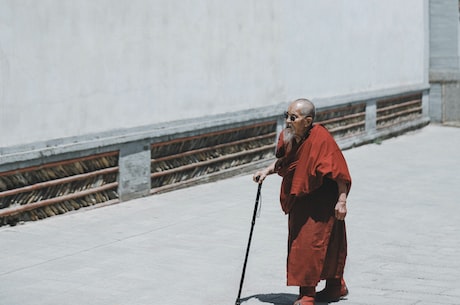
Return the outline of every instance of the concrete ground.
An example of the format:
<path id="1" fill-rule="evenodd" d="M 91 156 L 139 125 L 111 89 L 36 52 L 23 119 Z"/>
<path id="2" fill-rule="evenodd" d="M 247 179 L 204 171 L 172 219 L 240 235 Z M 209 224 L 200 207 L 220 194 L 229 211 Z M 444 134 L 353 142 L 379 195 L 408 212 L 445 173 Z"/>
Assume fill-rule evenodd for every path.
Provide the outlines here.
<path id="1" fill-rule="evenodd" d="M 145 305 L 234 304 L 238 291 L 257 188 L 248 175 L 238 177 L 96 209 L 76 212 L 12 227 L 0 227 L 0 305 Z M 349 199 L 347 220 L 349 251 L 346 272 L 350 295 L 337 304 L 372 305 L 388 304 L 397 305 L 460 304 L 460 128 L 429 125 L 421 130 L 376 144 L 362 146 L 344 152 L 354 181 Z M 242 294 L 242 305 L 263 304 L 289 305 L 295 300 L 298 288 L 285 286 L 287 219 L 280 209 L 278 201 L 280 177 L 272 175 L 263 183 L 261 213 L 256 222 Z"/>

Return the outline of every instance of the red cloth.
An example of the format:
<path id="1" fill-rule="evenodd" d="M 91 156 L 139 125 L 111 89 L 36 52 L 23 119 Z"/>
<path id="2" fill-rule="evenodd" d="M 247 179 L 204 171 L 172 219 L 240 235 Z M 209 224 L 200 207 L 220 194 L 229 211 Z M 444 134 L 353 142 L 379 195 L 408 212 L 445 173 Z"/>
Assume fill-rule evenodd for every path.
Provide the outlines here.
<path id="1" fill-rule="evenodd" d="M 276 166 L 277 173 L 283 177 L 280 195 L 281 206 L 284 212 L 289 215 L 289 229 L 287 275 L 287 284 L 295 286 L 316 286 L 320 279 L 337 278 L 342 277 L 346 258 L 347 248 L 345 222 L 336 220 L 334 210 L 338 197 L 337 179 L 346 182 L 348 192 L 351 186 L 351 179 L 346 162 L 340 149 L 330 133 L 321 125 L 314 125 L 305 140 L 299 144 L 286 145 L 283 141 L 283 132 L 280 136 L 276 155 L 278 159 Z"/>
<path id="2" fill-rule="evenodd" d="M 351 185 L 351 179 L 346 162 L 340 149 L 331 134 L 321 125 L 314 125 L 309 132 L 309 134 L 305 140 L 299 144 L 293 144 L 292 147 L 287 147 L 283 140 L 283 133 L 280 134 L 276 154 L 278 161 L 276 165 L 276 170 L 279 175 L 283 177 L 281 197 L 280 199 L 283 211 L 287 214 L 292 206 L 293 196 L 304 196 L 311 193 L 320 187 L 323 183 L 324 178 L 328 178 L 335 181 L 340 180 L 345 181 L 349 192 Z"/>

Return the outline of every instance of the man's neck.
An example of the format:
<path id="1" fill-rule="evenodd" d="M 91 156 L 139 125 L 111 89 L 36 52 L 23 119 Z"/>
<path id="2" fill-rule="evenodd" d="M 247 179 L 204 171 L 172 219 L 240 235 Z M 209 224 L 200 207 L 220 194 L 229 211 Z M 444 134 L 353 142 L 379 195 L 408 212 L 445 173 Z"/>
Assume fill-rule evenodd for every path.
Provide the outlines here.
<path id="1" fill-rule="evenodd" d="M 313 128 L 313 124 L 309 125 L 311 126 L 308 126 L 303 136 L 296 135 L 295 134 L 294 139 L 296 143 L 297 144 L 298 144 L 305 140 L 309 135 L 312 128 Z"/>

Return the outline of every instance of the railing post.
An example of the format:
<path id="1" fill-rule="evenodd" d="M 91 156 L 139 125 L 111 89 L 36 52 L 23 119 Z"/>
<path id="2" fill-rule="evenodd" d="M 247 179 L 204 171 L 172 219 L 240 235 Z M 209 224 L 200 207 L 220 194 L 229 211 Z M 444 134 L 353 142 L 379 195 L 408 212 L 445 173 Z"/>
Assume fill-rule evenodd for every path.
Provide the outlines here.
<path id="1" fill-rule="evenodd" d="M 376 100 L 368 100 L 366 104 L 366 110 L 365 127 L 366 133 L 369 135 L 375 134 L 376 132 L 377 118 L 377 111 Z"/>
<path id="2" fill-rule="evenodd" d="M 119 160 L 119 186 L 118 191 L 120 200 L 124 201 L 149 195 L 151 186 L 150 175 L 150 168 L 151 155 L 150 146 L 148 143 L 140 142 L 125 143 L 120 149 Z"/>
<path id="3" fill-rule="evenodd" d="M 430 116 L 429 98 L 430 95 L 428 90 L 424 90 L 422 94 L 422 117 L 424 117 L 425 118 Z"/>

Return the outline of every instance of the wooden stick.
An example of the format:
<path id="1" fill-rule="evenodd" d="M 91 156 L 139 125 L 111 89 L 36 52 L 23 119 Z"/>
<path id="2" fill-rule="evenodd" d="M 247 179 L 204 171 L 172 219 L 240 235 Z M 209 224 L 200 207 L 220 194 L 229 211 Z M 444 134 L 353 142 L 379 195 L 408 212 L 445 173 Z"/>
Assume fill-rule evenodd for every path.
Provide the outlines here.
<path id="1" fill-rule="evenodd" d="M 73 176 L 66 177 L 49 181 L 38 183 L 32 185 L 14 189 L 0 192 L 0 198 L 19 194 L 21 193 L 33 191 L 44 188 L 72 182 L 89 178 L 100 175 L 110 174 L 113 173 L 117 173 L 119 169 L 118 165 L 117 167 L 113 167 L 104 169 L 82 174 L 78 174 Z"/>
<path id="2" fill-rule="evenodd" d="M 118 187 L 118 182 L 112 182 L 114 183 L 109 183 L 101 186 L 86 190 L 65 195 L 28 204 L 17 206 L 12 208 L 8 208 L 0 210 L 0 217 L 10 216 L 24 212 L 47 206 L 57 203 L 85 196 L 99 192 L 111 189 Z"/>
<path id="3" fill-rule="evenodd" d="M 199 149 L 192 150 L 185 152 L 154 159 L 151 160 L 152 163 L 156 162 L 160 162 L 167 161 L 173 159 L 190 156 L 191 155 L 199 153 L 203 153 L 211 151 L 216 151 L 214 150 L 219 149 L 236 145 L 247 143 L 256 140 L 260 140 L 268 138 L 275 137 L 276 136 L 276 132 L 272 132 L 265 135 L 255 137 L 236 141 L 223 144 L 216 145 L 212 147 L 208 147 Z"/>
<path id="4" fill-rule="evenodd" d="M 98 154 L 78 158 L 60 161 L 34 166 L 29 167 L 25 168 L 17 169 L 4 172 L 0 172 L 0 176 L 4 176 L 14 174 L 30 171 L 38 170 L 51 167 L 65 165 L 77 162 L 85 161 L 98 158 L 118 155 L 119 151 L 114 151 L 110 152 Z"/>
<path id="5" fill-rule="evenodd" d="M 243 151 L 237 153 L 229 154 L 209 160 L 204 161 L 190 164 L 159 172 L 152 173 L 150 178 L 157 178 L 162 176 L 171 174 L 207 165 L 227 160 L 236 158 L 244 155 L 249 154 L 260 152 L 266 150 L 272 150 L 275 148 L 275 144 L 273 144 L 249 150 Z"/>
<path id="6" fill-rule="evenodd" d="M 225 130 L 207 133 L 188 137 L 179 138 L 163 142 L 161 142 L 155 143 L 151 145 L 151 148 L 182 142 L 197 139 L 219 135 L 230 133 L 243 130 L 246 129 L 253 129 L 259 127 L 272 125 L 276 124 L 276 121 L 269 121 L 265 122 L 252 125 L 248 125 Z"/>

